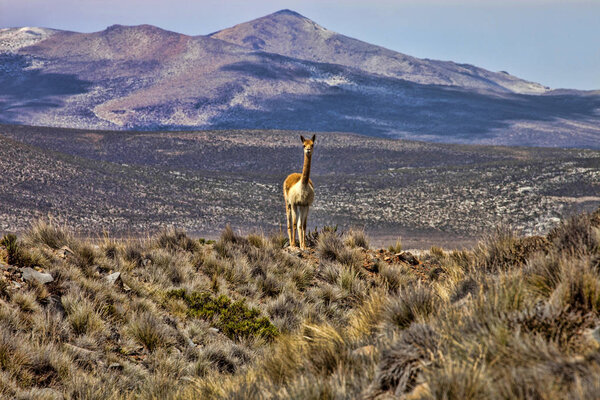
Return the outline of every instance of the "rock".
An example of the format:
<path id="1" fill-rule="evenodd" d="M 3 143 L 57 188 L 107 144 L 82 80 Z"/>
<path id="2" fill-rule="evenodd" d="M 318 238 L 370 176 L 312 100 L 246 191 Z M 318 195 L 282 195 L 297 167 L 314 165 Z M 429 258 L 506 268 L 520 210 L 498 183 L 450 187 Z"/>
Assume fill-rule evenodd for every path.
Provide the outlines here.
<path id="1" fill-rule="evenodd" d="M 440 277 L 439 276 L 445 271 L 440 267 L 437 267 L 431 271 L 430 274 L 429 273 L 431 279 L 436 280 Z"/>
<path id="2" fill-rule="evenodd" d="M 289 254 L 297 256 L 301 256 L 302 252 L 302 251 L 300 248 L 296 247 L 289 247 L 286 249 Z"/>
<path id="3" fill-rule="evenodd" d="M 409 252 L 401 252 L 403 253 L 399 253 L 395 254 L 395 257 L 400 261 L 413 265 L 417 265 L 420 263 L 418 259 L 412 254 Z"/>
<path id="4" fill-rule="evenodd" d="M 589 329 L 586 333 L 587 337 L 592 340 L 596 343 L 596 346 L 600 346 L 600 326 L 595 327 L 597 328 Z"/>
<path id="5" fill-rule="evenodd" d="M 121 364 L 117 363 L 111 363 L 108 367 L 109 370 L 122 371 L 124 367 Z"/>
<path id="6" fill-rule="evenodd" d="M 407 393 L 404 398 L 407 400 L 418 399 L 426 398 L 430 396 L 431 394 L 429 388 L 429 386 L 427 382 L 422 382 L 424 383 L 418 383 L 411 392 Z"/>
<path id="7" fill-rule="evenodd" d="M 51 388 L 37 388 L 32 392 L 33 394 L 33 398 L 55 399 L 63 399 L 64 397 L 61 392 L 55 389 Z"/>
<path id="8" fill-rule="evenodd" d="M 106 282 L 110 285 L 119 284 L 123 283 L 122 282 L 121 277 L 121 273 L 119 272 L 115 272 L 105 277 Z"/>
<path id="9" fill-rule="evenodd" d="M 32 282 L 32 281 L 36 281 L 43 284 L 48 283 L 54 281 L 53 277 L 50 274 L 37 271 L 34 269 L 29 267 L 20 268 L 21 273 L 24 280 Z"/>
<path id="10" fill-rule="evenodd" d="M 358 348 L 352 351 L 352 355 L 360 357 L 372 357 L 375 353 L 376 349 L 375 346 L 371 345 L 367 345 Z"/>
<path id="11" fill-rule="evenodd" d="M 454 303 L 455 307 L 460 308 L 467 305 L 470 301 L 471 301 L 472 297 L 471 293 L 468 293 L 468 294 L 455 302 Z"/>
<path id="12" fill-rule="evenodd" d="M 66 258 L 68 254 L 72 255 L 75 253 L 67 246 L 62 246 L 57 252 L 60 257 L 65 258 Z"/>

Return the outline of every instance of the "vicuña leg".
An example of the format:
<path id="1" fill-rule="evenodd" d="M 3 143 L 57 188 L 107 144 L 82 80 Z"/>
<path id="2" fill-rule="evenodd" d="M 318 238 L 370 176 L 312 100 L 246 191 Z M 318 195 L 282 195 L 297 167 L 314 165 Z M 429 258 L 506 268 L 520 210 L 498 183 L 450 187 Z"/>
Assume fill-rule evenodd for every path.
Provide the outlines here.
<path id="1" fill-rule="evenodd" d="M 308 210 L 308 206 L 298 206 L 297 225 L 300 247 L 305 250 L 306 248 L 305 238 L 306 239 L 305 233 L 305 229 Z"/>
<path id="2" fill-rule="evenodd" d="M 291 238 L 290 247 L 296 247 L 296 229 L 298 217 L 298 213 L 297 206 L 291 206 L 292 223 Z"/>
<path id="3" fill-rule="evenodd" d="M 302 248 L 305 249 L 307 248 L 306 243 L 306 233 L 307 219 L 309 211 L 309 206 L 304 206 L 305 209 L 303 213 L 302 224 Z"/>
<path id="4" fill-rule="evenodd" d="M 286 201 L 286 207 L 287 227 L 288 234 L 289 244 L 292 248 L 294 244 L 293 237 L 293 233 L 292 233 L 295 228 L 295 225 L 293 224 L 292 215 L 292 206 Z"/>

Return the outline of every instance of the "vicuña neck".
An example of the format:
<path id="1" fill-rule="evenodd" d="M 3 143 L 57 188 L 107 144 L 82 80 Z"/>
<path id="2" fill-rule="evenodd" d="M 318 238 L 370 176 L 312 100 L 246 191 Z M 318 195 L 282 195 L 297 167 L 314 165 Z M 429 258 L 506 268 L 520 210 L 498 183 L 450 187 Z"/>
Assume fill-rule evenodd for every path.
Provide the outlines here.
<path id="1" fill-rule="evenodd" d="M 302 174 L 301 182 L 304 186 L 305 185 L 309 182 L 310 169 L 311 165 L 311 158 L 309 155 L 305 154 L 304 158 L 304 162 Z"/>

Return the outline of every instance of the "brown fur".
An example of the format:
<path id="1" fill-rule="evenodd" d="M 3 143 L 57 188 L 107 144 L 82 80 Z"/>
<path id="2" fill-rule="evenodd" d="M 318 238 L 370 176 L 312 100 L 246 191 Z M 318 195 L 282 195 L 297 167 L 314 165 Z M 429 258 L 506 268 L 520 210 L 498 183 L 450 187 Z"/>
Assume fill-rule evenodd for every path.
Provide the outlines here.
<path id="1" fill-rule="evenodd" d="M 309 177 L 313 146 L 314 146 L 315 134 L 312 139 L 306 140 L 301 135 L 304 151 L 304 164 L 302 174 L 298 173 L 292 173 L 284 181 L 283 188 L 286 211 L 289 242 L 291 247 L 295 247 L 296 227 L 298 230 L 298 237 L 301 248 L 306 249 L 306 222 L 309 208 L 314 199 L 314 193 L 313 184 Z"/>
<path id="2" fill-rule="evenodd" d="M 302 174 L 300 173 L 293 173 L 289 175 L 288 176 L 284 182 L 283 191 L 284 189 L 284 196 L 288 193 L 292 186 L 301 180 Z M 313 182 L 309 179 L 309 183 L 312 187 L 313 186 Z"/>

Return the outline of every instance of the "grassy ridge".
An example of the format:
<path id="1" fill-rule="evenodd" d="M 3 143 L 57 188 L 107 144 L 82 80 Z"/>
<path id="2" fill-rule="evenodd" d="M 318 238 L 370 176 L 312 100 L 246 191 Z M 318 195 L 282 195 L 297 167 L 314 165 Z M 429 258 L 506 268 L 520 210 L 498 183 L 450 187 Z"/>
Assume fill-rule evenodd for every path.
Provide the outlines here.
<path id="1" fill-rule="evenodd" d="M 76 240 L 67 229 L 38 221 L 23 237 L 5 237 L 0 245 L 0 263 L 3 275 L 0 287 L 0 398 L 265 398 L 330 399 L 357 398 L 468 399 L 497 398 L 592 398 L 600 392 L 600 333 L 600 212 L 567 219 L 544 237 L 519 237 L 501 230 L 471 250 L 447 251 L 434 247 L 416 257 L 400 250 L 399 244 L 388 250 L 370 250 L 366 236 L 357 230 L 341 234 L 330 228 L 311 234 L 312 249 L 306 253 L 286 250 L 284 237 L 242 236 L 227 228 L 216 243 L 191 239 L 180 231 L 167 231 L 146 240 L 117 241 L 108 237 L 94 243 Z M 52 275 L 55 281 L 45 284 L 23 282 L 19 267 L 33 266 Z M 121 274 L 114 282 L 106 278 L 116 271 Z"/>

